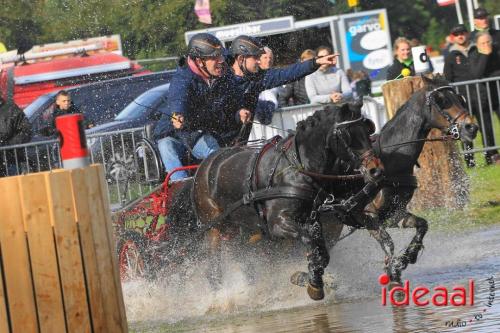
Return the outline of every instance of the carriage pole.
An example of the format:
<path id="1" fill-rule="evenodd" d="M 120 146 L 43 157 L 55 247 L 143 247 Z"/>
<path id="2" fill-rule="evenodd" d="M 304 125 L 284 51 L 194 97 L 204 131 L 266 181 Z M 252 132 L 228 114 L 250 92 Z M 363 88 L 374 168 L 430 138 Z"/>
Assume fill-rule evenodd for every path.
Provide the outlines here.
<path id="1" fill-rule="evenodd" d="M 434 142 L 426 142 L 418 161 L 420 168 L 415 167 L 415 174 L 418 180 L 418 187 L 410 203 L 410 207 L 418 210 L 423 209 L 443 207 L 450 208 L 463 208 L 468 201 L 469 187 L 467 175 L 464 172 L 462 160 L 457 147 L 457 143 L 452 141 L 436 141 Z M 424 83 L 421 77 L 408 77 L 398 80 L 389 81 L 382 86 L 382 90 L 388 117 L 389 119 L 393 117 L 397 111 L 412 95 L 416 91 L 423 88 Z M 433 129 L 429 134 L 428 139 L 436 139 L 442 136 L 439 130 Z"/>

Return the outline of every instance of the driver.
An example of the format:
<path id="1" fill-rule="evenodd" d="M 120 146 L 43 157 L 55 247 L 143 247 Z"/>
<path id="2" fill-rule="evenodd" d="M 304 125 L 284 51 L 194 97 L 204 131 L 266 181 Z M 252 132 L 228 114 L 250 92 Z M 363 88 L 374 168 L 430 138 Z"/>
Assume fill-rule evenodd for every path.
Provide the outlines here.
<path id="1" fill-rule="evenodd" d="M 234 87 L 233 77 L 227 71 L 224 55 L 225 51 L 219 39 L 209 33 L 199 33 L 192 37 L 188 45 L 187 59 L 177 70 L 172 80 L 168 94 L 168 104 L 155 129 L 154 137 L 158 144 L 158 148 L 167 173 L 182 165 L 181 161 L 188 152 L 198 159 L 203 159 L 220 148 L 219 142 L 224 142 L 224 136 L 228 127 L 240 126 L 247 121 L 248 110 L 242 110 L 243 104 L 241 98 Z M 188 176 L 185 171 L 180 171 L 173 174 L 171 180 L 177 180 Z"/>

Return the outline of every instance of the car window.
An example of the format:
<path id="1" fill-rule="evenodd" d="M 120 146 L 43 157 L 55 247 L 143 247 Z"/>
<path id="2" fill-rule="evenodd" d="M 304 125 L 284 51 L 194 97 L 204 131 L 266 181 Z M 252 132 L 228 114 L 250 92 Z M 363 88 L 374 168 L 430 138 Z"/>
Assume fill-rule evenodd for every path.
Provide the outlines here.
<path id="1" fill-rule="evenodd" d="M 161 103 L 164 99 L 164 92 L 158 91 L 151 91 L 143 94 L 137 98 L 118 114 L 115 119 L 116 120 L 135 119 L 146 116 L 152 112 L 159 104 L 167 104 L 165 103 Z"/>
<path id="2" fill-rule="evenodd" d="M 37 111 L 40 111 L 40 113 L 45 110 L 46 108 L 52 104 L 55 96 L 55 94 L 46 94 L 39 97 L 25 108 L 24 112 L 27 118 L 29 119 L 33 117 Z"/>

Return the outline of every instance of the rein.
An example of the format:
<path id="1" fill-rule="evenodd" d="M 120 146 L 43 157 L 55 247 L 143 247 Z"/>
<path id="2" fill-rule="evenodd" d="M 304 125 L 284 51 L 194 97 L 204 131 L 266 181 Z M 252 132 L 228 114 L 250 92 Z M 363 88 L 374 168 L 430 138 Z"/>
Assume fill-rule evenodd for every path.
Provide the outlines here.
<path id="1" fill-rule="evenodd" d="M 379 143 L 380 149 L 385 148 L 391 148 L 391 147 L 407 145 L 420 142 L 429 142 L 444 141 L 448 141 L 455 140 L 455 137 L 452 135 L 444 135 L 438 138 L 428 139 L 429 138 L 422 139 L 418 139 L 390 145 L 382 147 L 380 144 L 380 140 Z"/>

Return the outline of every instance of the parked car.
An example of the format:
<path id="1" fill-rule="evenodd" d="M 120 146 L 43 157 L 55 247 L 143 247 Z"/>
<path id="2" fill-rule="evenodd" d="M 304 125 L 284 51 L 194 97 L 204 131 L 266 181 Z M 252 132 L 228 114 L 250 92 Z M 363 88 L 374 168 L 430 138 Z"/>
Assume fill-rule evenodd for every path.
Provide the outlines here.
<path id="1" fill-rule="evenodd" d="M 76 107 L 83 113 L 86 123 L 91 127 L 99 125 L 111 120 L 139 95 L 147 90 L 166 83 L 170 81 L 171 77 L 172 71 L 165 71 L 156 73 L 110 80 L 79 86 L 68 90 Z M 45 111 L 54 104 L 56 92 L 52 92 L 41 96 L 28 106 L 24 111 L 32 125 L 34 137 L 32 141 L 39 141 L 47 138 L 43 137 L 40 133 L 40 129 L 46 126 L 45 122 L 42 116 Z"/>
<path id="2" fill-rule="evenodd" d="M 167 93 L 171 84 L 164 84 L 144 92 L 122 110 L 113 121 L 86 130 L 87 143 L 91 156 L 92 163 L 104 163 L 107 167 L 106 172 L 109 182 L 125 182 L 132 177 L 138 177 L 142 180 L 157 181 L 161 179 L 163 172 L 160 160 L 156 155 L 155 144 L 147 138 L 161 116 L 163 111 L 167 106 Z"/>
<path id="3" fill-rule="evenodd" d="M 94 127 L 112 119 L 137 96 L 151 88 L 167 83 L 171 78 L 172 71 L 165 71 L 156 73 L 110 80 L 75 87 L 67 90 L 71 95 L 73 101 L 83 114 L 87 125 Z M 41 96 L 28 106 L 24 111 L 32 125 L 33 133 L 32 141 L 36 146 L 26 148 L 19 152 L 17 173 L 49 170 L 60 166 L 58 145 L 54 143 L 42 143 L 42 141 L 52 140 L 56 137 L 47 137 L 42 135 L 41 130 L 47 126 L 42 114 L 55 103 L 56 91 Z"/>

